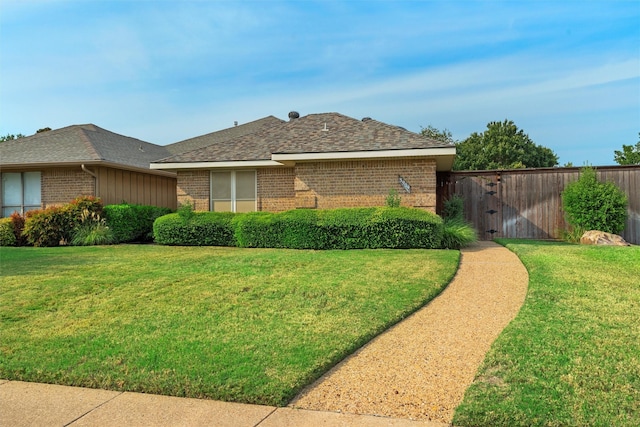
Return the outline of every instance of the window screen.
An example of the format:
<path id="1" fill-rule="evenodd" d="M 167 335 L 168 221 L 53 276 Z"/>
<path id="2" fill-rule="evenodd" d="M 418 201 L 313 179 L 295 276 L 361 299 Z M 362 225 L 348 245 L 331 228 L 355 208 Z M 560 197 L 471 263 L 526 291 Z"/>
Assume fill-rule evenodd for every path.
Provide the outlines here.
<path id="1" fill-rule="evenodd" d="M 41 208 L 41 172 L 17 172 L 15 173 L 2 173 L 2 217 L 10 216 L 15 210 L 23 215 L 27 211 Z"/>
<path id="2" fill-rule="evenodd" d="M 236 212 L 246 212 L 255 211 L 256 193 L 256 171 L 230 171 L 226 172 L 211 172 L 211 210 L 221 212 L 227 211 Z"/>

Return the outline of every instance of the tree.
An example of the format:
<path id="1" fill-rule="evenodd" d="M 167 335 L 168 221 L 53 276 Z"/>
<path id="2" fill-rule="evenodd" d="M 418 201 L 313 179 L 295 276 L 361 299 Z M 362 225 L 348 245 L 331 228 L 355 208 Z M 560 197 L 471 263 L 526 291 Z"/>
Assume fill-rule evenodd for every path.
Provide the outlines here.
<path id="1" fill-rule="evenodd" d="M 2 136 L 0 136 L 0 142 L 3 142 L 12 140 L 25 137 L 25 135 L 18 133 L 20 134 L 15 135 L 13 134 L 9 134 Z"/>
<path id="2" fill-rule="evenodd" d="M 428 124 L 427 128 L 422 128 L 420 134 L 431 139 L 432 139 L 450 144 L 455 144 L 456 141 L 453 139 L 452 134 L 449 130 L 445 128 L 442 131 Z"/>
<path id="3" fill-rule="evenodd" d="M 639 134 L 639 142 L 635 146 L 622 144 L 623 151 L 615 150 L 615 155 L 614 160 L 620 165 L 631 165 L 640 164 L 640 132 Z"/>
<path id="4" fill-rule="evenodd" d="M 552 167 L 558 165 L 558 157 L 551 149 L 535 144 L 528 136 L 511 121 L 505 119 L 504 122 L 488 122 L 487 129 L 482 133 L 473 133 L 466 139 L 456 144 L 457 155 L 453 166 L 453 170 L 478 170 L 523 168 Z"/>

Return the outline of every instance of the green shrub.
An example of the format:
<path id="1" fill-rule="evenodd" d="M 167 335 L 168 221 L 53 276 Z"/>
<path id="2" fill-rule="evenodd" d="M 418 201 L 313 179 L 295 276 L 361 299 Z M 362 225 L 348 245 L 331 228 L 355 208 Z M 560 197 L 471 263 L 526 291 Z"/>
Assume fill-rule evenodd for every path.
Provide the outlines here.
<path id="1" fill-rule="evenodd" d="M 464 220 L 464 201 L 463 197 L 457 194 L 453 194 L 450 198 L 443 203 L 442 219 L 446 221 L 451 219 L 460 220 Z"/>
<path id="2" fill-rule="evenodd" d="M 31 245 L 38 247 L 46 247 L 57 246 L 65 240 L 65 229 L 69 227 L 66 214 L 62 208 L 58 206 L 40 210 L 27 211 L 23 233 L 26 237 L 27 242 Z"/>
<path id="3" fill-rule="evenodd" d="M 194 213 L 193 205 L 188 201 L 187 202 L 182 204 L 178 207 L 177 212 L 183 219 L 188 220 L 192 218 Z"/>
<path id="4" fill-rule="evenodd" d="M 186 220 L 180 213 L 174 213 L 162 216 L 156 219 L 153 225 L 153 235 L 156 242 L 160 244 L 169 245 L 200 246 L 235 246 L 234 230 L 232 222 L 236 214 L 228 212 L 195 212 Z"/>
<path id="5" fill-rule="evenodd" d="M 16 246 L 16 238 L 14 232 L 14 227 L 11 218 L 0 218 L 0 246 Z"/>
<path id="6" fill-rule="evenodd" d="M 23 232 L 24 229 L 25 219 L 19 212 L 15 211 L 9 217 L 11 220 L 16 241 L 15 246 L 24 246 L 27 242 L 26 237 Z"/>
<path id="7" fill-rule="evenodd" d="M 82 214 L 85 210 L 91 213 L 95 213 L 99 215 L 102 213 L 102 205 L 98 198 L 82 196 L 65 205 L 27 212 L 24 226 L 23 233 L 28 243 L 35 246 L 56 246 L 70 242 L 74 231 L 80 223 Z"/>
<path id="8" fill-rule="evenodd" d="M 75 246 L 106 245 L 114 243 L 115 239 L 113 232 L 106 224 L 105 219 L 100 217 L 100 215 L 85 208 L 81 215 L 79 224 L 76 227 L 73 233 L 70 243 Z"/>
<path id="9" fill-rule="evenodd" d="M 597 180 L 595 169 L 588 167 L 582 169 L 578 181 L 569 184 L 562 193 L 562 202 L 568 224 L 574 229 L 583 230 L 597 230 L 617 234 L 623 230 L 627 216 L 627 197 L 624 192 L 611 182 L 602 183 Z"/>
<path id="10" fill-rule="evenodd" d="M 241 215 L 237 215 L 233 220 L 233 225 L 236 244 L 240 247 L 269 248 L 283 248 L 281 240 L 281 225 L 277 221 L 275 214 L 267 212 L 250 212 Z"/>
<path id="11" fill-rule="evenodd" d="M 444 221 L 442 241 L 441 247 L 444 249 L 461 249 L 477 241 L 477 232 L 469 223 L 462 219 L 454 217 L 453 219 L 449 219 Z"/>
<path id="12" fill-rule="evenodd" d="M 153 238 L 153 225 L 155 220 L 160 217 L 171 213 L 171 209 L 158 207 L 154 206 L 122 203 L 117 205 L 108 205 L 104 207 L 104 217 L 106 221 L 106 225 L 111 229 L 116 242 L 140 242 L 151 241 Z"/>
<path id="13" fill-rule="evenodd" d="M 401 203 L 401 198 L 398 193 L 399 192 L 395 189 L 390 189 L 387 197 L 385 203 L 387 207 L 400 207 Z"/>
<path id="14" fill-rule="evenodd" d="M 246 214 L 236 219 L 236 241 L 240 247 L 277 247 L 299 249 L 352 249 L 375 248 L 439 248 L 442 236 L 442 220 L 436 215 L 422 210 L 410 208 L 398 208 L 378 207 L 376 208 L 350 208 L 330 210 L 296 210 L 273 214 L 262 212 Z"/>
<path id="15" fill-rule="evenodd" d="M 315 249 L 405 248 L 439 248 L 442 240 L 442 220 L 437 215 L 419 209 L 376 207 L 374 208 L 352 208 L 329 210 L 292 210 L 279 213 L 255 212 L 241 214 L 206 212 L 193 212 L 188 215 L 178 213 L 164 216 L 157 219 L 154 224 L 154 236 L 157 243 L 171 245 L 209 245 L 269 248 Z"/>

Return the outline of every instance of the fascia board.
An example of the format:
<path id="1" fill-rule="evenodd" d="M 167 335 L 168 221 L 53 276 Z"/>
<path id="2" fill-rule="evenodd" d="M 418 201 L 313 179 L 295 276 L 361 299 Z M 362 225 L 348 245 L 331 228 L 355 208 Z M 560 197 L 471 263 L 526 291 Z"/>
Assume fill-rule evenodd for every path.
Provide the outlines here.
<path id="1" fill-rule="evenodd" d="M 255 161 L 239 161 L 205 162 L 201 162 L 153 163 L 149 164 L 151 169 L 166 169 L 170 170 L 191 169 L 204 169 L 227 168 L 263 167 L 274 166 L 283 166 L 283 164 L 279 162 L 271 160 L 259 160 Z"/>
<path id="2" fill-rule="evenodd" d="M 456 151 L 455 147 L 435 147 L 433 148 L 394 150 L 372 151 L 331 152 L 315 153 L 278 153 L 272 154 L 272 160 L 279 162 L 292 161 L 344 160 L 349 159 L 399 158 L 404 157 L 422 157 L 445 156 L 455 155 Z"/>

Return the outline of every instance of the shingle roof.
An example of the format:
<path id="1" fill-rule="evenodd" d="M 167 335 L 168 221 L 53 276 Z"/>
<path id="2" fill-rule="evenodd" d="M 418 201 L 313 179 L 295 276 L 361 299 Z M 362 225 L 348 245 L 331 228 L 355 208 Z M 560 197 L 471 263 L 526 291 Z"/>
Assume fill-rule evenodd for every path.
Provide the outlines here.
<path id="1" fill-rule="evenodd" d="M 208 146 L 169 157 L 154 163 L 176 163 L 269 160 L 272 154 L 315 153 L 418 149 L 438 147 L 451 147 L 447 144 L 427 138 L 399 127 L 390 125 L 371 119 L 359 120 L 336 113 L 323 113 L 310 115 L 264 128 L 256 132 L 247 134 L 230 139 L 217 141 Z"/>
<path id="2" fill-rule="evenodd" d="M 164 147 L 108 131 L 92 124 L 75 125 L 55 130 L 40 133 L 30 136 L 0 143 L 0 165 L 6 166 L 11 165 L 84 162 L 90 162 L 101 161 L 148 169 L 150 162 L 170 155 L 169 151 Z"/>
<path id="3" fill-rule="evenodd" d="M 284 121 L 271 115 L 254 121 L 229 128 L 192 138 L 171 144 L 165 146 L 172 156 L 182 153 L 191 151 L 229 140 L 238 137 L 259 131 L 272 126 L 284 123 Z"/>

